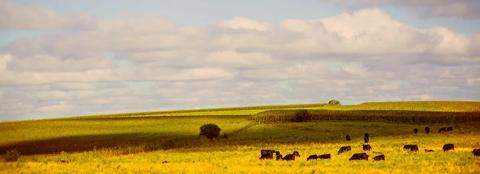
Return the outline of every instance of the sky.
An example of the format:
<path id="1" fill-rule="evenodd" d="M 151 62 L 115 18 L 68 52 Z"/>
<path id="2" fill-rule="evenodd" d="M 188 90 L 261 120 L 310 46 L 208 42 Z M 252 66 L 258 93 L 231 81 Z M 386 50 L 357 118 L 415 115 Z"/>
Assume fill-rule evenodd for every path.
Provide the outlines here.
<path id="1" fill-rule="evenodd" d="M 244 0 L 240 1 L 208 0 L 201 1 L 173 0 L 84 0 L 80 1 L 48 0 L 0 0 L 0 120 L 18 120 L 112 113 L 239 106 L 309 103 L 323 103 L 335 98 L 344 104 L 355 104 L 371 101 L 449 100 L 480 100 L 480 0 L 360 0 L 356 1 L 338 0 L 308 0 L 300 1 L 278 0 Z"/>

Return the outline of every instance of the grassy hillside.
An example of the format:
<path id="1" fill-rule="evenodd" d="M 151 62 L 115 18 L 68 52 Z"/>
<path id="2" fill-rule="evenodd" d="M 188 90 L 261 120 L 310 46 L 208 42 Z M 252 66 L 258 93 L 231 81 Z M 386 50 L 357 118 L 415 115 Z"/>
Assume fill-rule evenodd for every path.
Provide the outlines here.
<path id="1" fill-rule="evenodd" d="M 479 158 L 475 158 L 471 153 L 472 148 L 480 148 L 478 123 L 455 125 L 453 133 L 412 134 L 412 128 L 422 128 L 426 125 L 367 122 L 331 121 L 293 123 L 259 124 L 229 137 L 212 142 L 198 138 L 196 127 L 204 121 L 218 123 L 222 129 L 228 131 L 248 125 L 248 120 L 212 119 L 201 120 L 176 118 L 173 120 L 157 120 L 151 123 L 145 122 L 131 122 L 130 126 L 116 122 L 99 122 L 95 124 L 88 121 L 81 132 L 90 134 L 83 136 L 71 136 L 28 144 L 35 151 L 45 150 L 45 146 L 54 147 L 65 147 L 64 152 L 53 155 L 45 154 L 22 156 L 18 162 L 0 162 L 0 173 L 95 173 L 99 172 L 112 173 L 239 173 L 353 173 L 440 173 L 480 173 L 478 166 Z M 370 161 L 349 161 L 348 158 L 354 153 L 361 152 L 362 136 L 364 132 L 370 132 L 373 151 L 385 154 L 387 159 L 381 162 Z M 297 150 L 301 153 L 301 158 L 291 162 L 258 159 L 260 149 L 278 149 L 284 154 Z M 323 154 L 332 153 L 332 160 L 306 161 L 306 157 L 311 154 Z M 418 144 L 421 151 L 417 153 L 402 151 L 402 145 L 411 143 Z M 90 146 L 90 151 L 79 153 L 71 153 L 67 147 L 86 147 Z M 340 155 L 336 153 L 339 146 L 352 145 L 352 151 Z M 440 147 L 447 143 L 455 143 L 455 150 L 451 152 L 443 152 Z M 130 146 L 103 148 L 91 146 L 106 143 Z M 96 133 L 86 128 L 108 128 L 117 131 Z M 436 130 L 440 127 L 452 125 L 438 124 L 427 125 Z M 56 130 L 75 131 L 80 128 L 60 128 Z M 354 138 L 350 141 L 344 140 L 344 134 L 349 134 Z M 170 142 L 172 148 L 162 149 L 166 142 Z M 423 148 L 434 149 L 433 153 L 422 152 Z M 119 133 L 124 125 L 129 133 Z M 158 149 L 147 148 L 150 145 L 158 145 Z M 367 152 L 372 156 L 378 153 Z M 161 123 L 165 126 L 155 126 Z M 59 121 L 58 125 L 65 124 Z"/>
<path id="2" fill-rule="evenodd" d="M 366 103 L 358 105 L 340 106 L 319 104 L 226 108 L 179 111 L 152 112 L 105 115 L 59 119 L 7 122 L 0 122 L 0 153 L 14 148 L 23 154 L 17 162 L 6 162 L 0 157 L 0 173 L 141 173 L 284 173 L 418 173 L 479 173 L 480 158 L 472 156 L 471 149 L 480 147 L 480 122 L 425 123 L 421 122 L 378 122 L 371 117 L 393 113 L 408 113 L 416 111 L 420 115 L 432 112 L 446 114 L 472 112 L 477 113 L 480 102 L 383 102 L 381 103 Z M 261 112 L 295 112 L 299 109 L 306 109 L 310 113 L 329 112 L 331 117 L 340 118 L 344 112 L 360 114 L 366 119 L 356 121 L 342 120 L 312 120 L 308 122 L 275 122 L 271 124 L 262 124 L 251 119 L 251 115 Z M 355 152 L 361 152 L 362 136 L 366 132 L 370 133 L 373 152 L 368 152 L 372 157 L 380 152 L 386 155 L 387 160 L 382 162 L 364 161 L 352 162 L 347 159 Z M 259 160 L 259 151 L 266 148 L 279 150 L 285 154 L 294 150 L 299 151 L 302 155 L 298 160 L 291 162 L 281 161 Z M 215 141 L 210 141 L 198 136 L 200 126 L 206 123 L 216 123 L 222 130 L 222 136 Z M 332 153 L 332 159 L 320 161 L 305 161 L 308 154 Z M 402 151 L 402 145 L 411 143 L 418 144 L 421 152 L 413 153 Z M 352 146 L 352 151 L 341 155 L 335 154 L 339 147 L 344 145 Z M 442 144 L 455 143 L 455 150 L 451 152 L 441 152 Z M 438 128 L 452 125 L 455 131 L 447 133 L 437 133 Z M 422 133 L 425 126 L 432 128 L 432 133 L 428 134 Z M 344 141 L 345 134 L 352 135 L 352 141 Z M 397 114 L 395 117 L 411 119 L 408 115 Z M 413 128 L 420 129 L 421 134 L 413 135 Z M 423 148 L 434 149 L 434 153 L 423 152 Z"/>

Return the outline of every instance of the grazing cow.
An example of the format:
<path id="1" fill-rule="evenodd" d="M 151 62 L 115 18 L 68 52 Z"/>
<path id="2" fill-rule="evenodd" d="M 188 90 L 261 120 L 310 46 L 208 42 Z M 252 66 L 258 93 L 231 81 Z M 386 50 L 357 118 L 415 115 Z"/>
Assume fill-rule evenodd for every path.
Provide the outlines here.
<path id="1" fill-rule="evenodd" d="M 453 127 L 447 127 L 446 129 L 447 133 L 449 131 L 453 131 Z"/>
<path id="2" fill-rule="evenodd" d="M 365 151 L 369 151 L 373 148 L 368 144 L 364 144 L 363 146 L 363 150 Z"/>
<path id="3" fill-rule="evenodd" d="M 443 127 L 439 129 L 438 132 L 439 133 L 448 131 L 447 130 L 447 128 L 445 127 Z"/>
<path id="4" fill-rule="evenodd" d="M 294 151 L 293 154 L 296 156 L 300 157 L 300 155 L 298 151 Z"/>
<path id="5" fill-rule="evenodd" d="M 351 140 L 351 137 L 348 135 L 346 135 L 346 140 L 349 141 Z"/>
<path id="6" fill-rule="evenodd" d="M 445 144 L 443 147 L 444 152 L 450 150 L 454 150 L 454 144 Z"/>
<path id="7" fill-rule="evenodd" d="M 281 159 L 288 161 L 293 160 L 295 160 L 295 155 L 291 154 L 288 154 L 286 155 Z"/>
<path id="8" fill-rule="evenodd" d="M 286 156 L 281 159 L 286 160 L 288 161 L 291 160 L 295 160 L 295 157 L 300 157 L 300 155 L 298 151 L 295 151 L 291 154 L 284 155 Z"/>
<path id="9" fill-rule="evenodd" d="M 330 159 L 331 157 L 331 155 L 329 154 L 321 154 L 323 155 L 318 155 L 318 158 L 321 159 Z"/>
<path id="10" fill-rule="evenodd" d="M 375 156 L 374 159 L 375 161 L 384 160 L 385 160 L 385 155 L 382 154 L 382 155 Z"/>
<path id="11" fill-rule="evenodd" d="M 281 160 L 282 158 L 282 154 L 278 151 L 275 152 L 276 156 L 276 160 Z"/>
<path id="12" fill-rule="evenodd" d="M 417 134 L 418 133 L 418 129 L 416 128 L 414 128 L 414 134 Z"/>
<path id="13" fill-rule="evenodd" d="M 338 154 L 340 154 L 344 152 L 346 152 L 351 150 L 351 146 L 343 146 L 338 150 Z"/>
<path id="14" fill-rule="evenodd" d="M 480 149 L 473 149 L 473 152 L 474 156 L 480 156 Z"/>
<path id="15" fill-rule="evenodd" d="M 295 160 L 296 155 L 297 156 L 300 157 L 300 154 L 296 151 L 295 151 L 291 154 L 284 155 L 286 156 L 282 158 L 284 159 L 282 160 L 288 160 L 286 161 Z"/>
<path id="16" fill-rule="evenodd" d="M 273 150 L 261 150 L 261 155 L 260 159 L 273 159 L 273 154 L 277 151 Z"/>
<path id="17" fill-rule="evenodd" d="M 351 158 L 348 160 L 368 160 L 368 156 L 367 153 L 356 153 L 354 154 L 353 154 Z"/>
<path id="18" fill-rule="evenodd" d="M 424 149 L 425 152 L 434 152 L 434 150 L 428 149 Z"/>
<path id="19" fill-rule="evenodd" d="M 309 160 L 315 160 L 319 157 L 316 155 L 311 155 L 306 159 Z"/>
<path id="20" fill-rule="evenodd" d="M 413 144 L 409 144 L 411 145 L 404 145 L 404 150 L 415 151 L 413 152 L 418 152 L 418 146 Z"/>
<path id="21" fill-rule="evenodd" d="M 365 133 L 364 138 L 364 142 L 367 143 L 369 142 L 369 134 L 367 133 Z"/>
<path id="22" fill-rule="evenodd" d="M 429 134 L 430 130 L 430 128 L 429 127 L 425 127 L 425 133 L 428 134 Z"/>

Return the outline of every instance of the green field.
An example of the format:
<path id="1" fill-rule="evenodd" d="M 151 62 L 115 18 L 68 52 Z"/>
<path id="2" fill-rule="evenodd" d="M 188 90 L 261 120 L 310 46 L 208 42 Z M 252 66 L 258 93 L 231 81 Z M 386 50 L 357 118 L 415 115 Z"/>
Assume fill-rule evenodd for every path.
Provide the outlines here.
<path id="1" fill-rule="evenodd" d="M 472 148 L 480 148 L 480 122 L 475 121 L 437 120 L 436 113 L 472 113 L 471 117 L 476 118 L 480 117 L 480 102 L 384 102 L 342 106 L 321 104 L 269 106 L 154 112 L 104 115 L 41 120 L 6 122 L 0 123 L 0 152 L 13 149 L 19 150 L 22 154 L 17 162 L 7 162 L 0 158 L 0 173 L 334 173 L 480 173 L 480 157 L 473 157 Z M 348 111 L 353 114 L 367 112 L 386 113 L 412 113 L 409 111 L 422 111 L 415 114 L 429 113 L 427 122 L 372 121 L 368 115 L 359 120 L 312 120 L 305 122 L 279 122 L 265 123 L 257 122 L 254 118 L 263 112 L 272 110 L 289 112 L 304 109 L 313 113 L 326 110 L 339 111 Z M 378 153 L 383 153 L 386 157 L 386 161 L 349 161 L 348 159 L 354 152 L 362 152 L 363 133 L 370 133 L 373 150 L 367 153 L 372 157 Z M 276 149 L 285 154 L 298 150 L 302 156 L 294 161 L 259 160 L 260 149 Z M 222 130 L 222 136 L 214 142 L 198 136 L 200 126 L 206 123 L 216 123 Z M 308 154 L 332 153 L 332 160 L 306 161 Z M 407 152 L 402 150 L 403 144 L 419 144 L 420 152 Z M 336 153 L 339 146 L 352 145 L 352 151 L 340 155 Z M 443 152 L 442 146 L 447 143 L 455 144 L 455 151 Z M 445 133 L 437 133 L 438 127 L 453 126 L 454 131 Z M 426 134 L 422 131 L 425 126 L 432 128 L 432 133 Z M 352 136 L 352 141 L 344 141 L 345 134 Z M 413 128 L 420 128 L 420 134 L 413 134 Z M 431 153 L 423 152 L 425 148 L 436 150 Z"/>

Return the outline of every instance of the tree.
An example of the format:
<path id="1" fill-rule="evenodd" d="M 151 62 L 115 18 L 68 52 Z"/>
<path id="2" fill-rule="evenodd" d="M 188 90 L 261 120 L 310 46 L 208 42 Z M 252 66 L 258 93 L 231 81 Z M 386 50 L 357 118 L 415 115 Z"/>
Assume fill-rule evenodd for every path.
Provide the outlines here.
<path id="1" fill-rule="evenodd" d="M 217 138 L 220 134 L 221 129 L 215 124 L 205 124 L 200 127 L 200 136 L 205 136 L 209 139 L 212 140 L 213 138 Z"/>
<path id="2" fill-rule="evenodd" d="M 328 104 L 331 105 L 340 105 L 340 102 L 337 100 L 333 99 L 329 101 Z"/>

